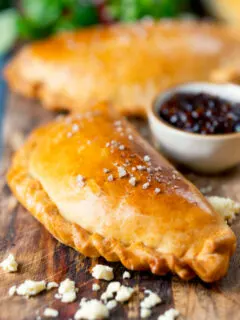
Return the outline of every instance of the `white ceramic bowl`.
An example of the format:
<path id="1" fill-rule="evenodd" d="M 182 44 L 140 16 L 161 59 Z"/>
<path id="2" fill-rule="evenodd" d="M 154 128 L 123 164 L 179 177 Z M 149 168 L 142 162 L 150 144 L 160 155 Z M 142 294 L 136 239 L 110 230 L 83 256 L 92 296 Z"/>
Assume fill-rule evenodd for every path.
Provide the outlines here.
<path id="1" fill-rule="evenodd" d="M 240 86 L 229 84 L 194 83 L 193 83 L 188 84 L 176 87 L 158 96 L 148 113 L 149 122 L 156 147 L 160 148 L 162 152 L 166 154 L 169 158 L 186 166 L 196 171 L 207 173 L 217 173 L 228 169 L 236 165 L 240 162 L 240 133 L 221 134 L 217 135 L 212 134 L 208 135 L 201 135 L 180 130 L 168 124 L 158 116 L 157 112 L 162 104 L 174 94 L 178 92 L 186 92 L 197 93 L 202 92 L 214 95 L 224 99 L 236 102 L 240 102 Z"/>

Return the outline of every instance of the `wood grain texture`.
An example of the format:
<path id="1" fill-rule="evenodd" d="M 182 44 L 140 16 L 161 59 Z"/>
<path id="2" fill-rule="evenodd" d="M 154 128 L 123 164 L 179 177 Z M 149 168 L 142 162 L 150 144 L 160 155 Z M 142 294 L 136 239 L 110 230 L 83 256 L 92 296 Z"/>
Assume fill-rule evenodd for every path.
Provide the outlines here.
<path id="1" fill-rule="evenodd" d="M 154 309 L 150 319 L 155 319 L 166 310 L 174 306 L 181 312 L 184 318 L 191 320 L 240 319 L 240 246 L 232 260 L 228 276 L 219 282 L 212 285 L 202 283 L 199 279 L 186 283 L 173 276 L 159 277 L 146 273 L 133 272 L 130 280 L 122 280 L 123 266 L 118 263 L 111 264 L 105 262 L 102 258 L 94 260 L 88 259 L 71 249 L 59 243 L 19 204 L 15 202 L 5 181 L 4 174 L 10 162 L 12 152 L 19 147 L 26 135 L 36 126 L 53 118 L 55 114 L 42 109 L 38 104 L 11 94 L 8 100 L 7 114 L 4 123 L 4 156 L 1 163 L 0 188 L 0 261 L 10 252 L 14 253 L 20 265 L 19 272 L 11 274 L 0 271 L 0 320 L 26 320 L 35 319 L 37 315 L 42 315 L 44 309 L 49 306 L 59 310 L 59 320 L 72 319 L 82 297 L 93 298 L 99 298 L 106 286 L 106 282 L 100 280 L 101 292 L 92 292 L 92 284 L 97 281 L 91 277 L 89 271 L 94 264 L 98 262 L 114 266 L 115 278 L 125 284 L 136 287 L 137 293 L 128 304 L 118 306 L 111 314 L 111 319 L 140 319 L 139 310 L 139 302 L 143 296 L 144 289 L 151 289 L 162 297 L 163 303 Z M 8 297 L 8 290 L 12 285 L 20 283 L 27 279 L 54 281 L 60 282 L 68 277 L 76 281 L 76 285 L 79 289 L 77 302 L 65 304 L 54 298 L 56 289 L 41 294 L 28 300 L 20 296 Z M 240 201 L 240 167 L 223 175 L 215 177 L 199 176 L 188 172 L 184 172 L 190 180 L 200 187 L 213 186 L 211 194 L 227 196 Z M 144 122 L 134 120 L 141 133 L 149 138 L 149 134 Z M 240 218 L 233 223 L 234 232 L 238 235 L 240 231 Z"/>

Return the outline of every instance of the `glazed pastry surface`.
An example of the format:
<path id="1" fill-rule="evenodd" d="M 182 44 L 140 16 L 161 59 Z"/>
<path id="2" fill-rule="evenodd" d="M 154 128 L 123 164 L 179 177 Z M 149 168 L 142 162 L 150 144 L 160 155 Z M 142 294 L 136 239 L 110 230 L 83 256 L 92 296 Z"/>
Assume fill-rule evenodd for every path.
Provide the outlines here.
<path id="1" fill-rule="evenodd" d="M 34 131 L 23 147 L 16 154 L 8 174 L 9 185 L 21 203 L 60 241 L 91 257 L 103 256 L 110 261 L 120 261 L 128 268 L 134 270 L 149 270 L 160 275 L 172 271 L 184 279 L 189 279 L 197 275 L 207 282 L 215 281 L 223 276 L 227 271 L 230 257 L 234 252 L 236 241 L 234 234 L 220 215 L 215 212 L 198 190 L 179 173 L 156 151 L 123 119 L 99 106 L 99 110 L 62 118 Z"/>
<path id="2" fill-rule="evenodd" d="M 15 91 L 29 97 L 39 98 L 45 107 L 51 109 L 67 109 L 81 111 L 87 110 L 97 101 L 111 101 L 114 107 L 124 114 L 145 115 L 148 108 L 158 93 L 172 86 L 191 81 L 206 81 L 211 80 L 218 81 L 219 77 L 225 81 L 232 80 L 228 73 L 229 68 L 235 70 L 235 65 L 238 65 L 237 70 L 238 76 L 240 72 L 240 39 L 238 30 L 219 24 L 191 21 L 174 21 L 169 20 L 158 22 L 145 21 L 134 24 L 119 24 L 111 26 L 98 27 L 60 34 L 48 39 L 31 44 L 23 48 L 10 63 L 5 70 L 5 76 L 11 88 Z M 225 76 L 222 76 L 222 68 Z"/>
<path id="3" fill-rule="evenodd" d="M 203 0 L 206 4 L 207 8 L 208 8 L 218 17 L 227 21 L 228 23 L 236 25 L 239 29 L 240 25 L 240 1 L 238 0 Z"/>

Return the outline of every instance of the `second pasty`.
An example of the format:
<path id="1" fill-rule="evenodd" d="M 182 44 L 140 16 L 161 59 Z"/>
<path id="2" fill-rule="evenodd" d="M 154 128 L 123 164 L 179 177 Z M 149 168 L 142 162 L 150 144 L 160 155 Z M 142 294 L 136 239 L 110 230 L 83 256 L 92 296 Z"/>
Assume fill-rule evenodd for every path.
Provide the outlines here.
<path id="1" fill-rule="evenodd" d="M 11 89 L 26 96 L 40 99 L 45 107 L 51 109 L 67 109 L 81 112 L 89 109 L 95 102 L 104 101 L 111 101 L 112 105 L 121 113 L 135 115 L 145 115 L 148 108 L 157 94 L 172 86 L 190 81 L 231 80 L 234 72 L 234 78 L 240 78 L 240 38 L 238 30 L 220 24 L 194 21 L 172 21 L 168 20 L 158 22 L 144 21 L 133 24 L 119 24 L 111 26 L 98 27 L 55 35 L 51 38 L 25 46 L 12 60 L 5 71 L 5 76 Z M 232 68 L 229 80 L 229 68 Z M 239 67 L 235 72 L 235 65 Z"/>

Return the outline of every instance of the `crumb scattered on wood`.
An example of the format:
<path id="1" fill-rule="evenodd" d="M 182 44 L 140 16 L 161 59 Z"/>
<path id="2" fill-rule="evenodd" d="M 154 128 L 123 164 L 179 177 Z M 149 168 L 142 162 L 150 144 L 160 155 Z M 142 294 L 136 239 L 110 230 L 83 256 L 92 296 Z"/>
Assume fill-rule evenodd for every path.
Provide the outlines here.
<path id="1" fill-rule="evenodd" d="M 13 151 L 15 151 L 19 149 L 23 144 L 24 140 L 25 140 L 24 135 L 23 133 L 19 131 L 14 131 L 16 132 L 13 132 L 9 140 L 10 147 L 11 147 Z"/>
<path id="2" fill-rule="evenodd" d="M 7 208 L 8 212 L 9 212 L 13 211 L 16 207 L 18 203 L 17 199 L 13 196 L 10 196 L 8 199 Z"/>
<path id="3" fill-rule="evenodd" d="M 214 209 L 216 211 L 221 215 L 223 216 L 225 220 L 229 223 L 231 223 L 235 220 L 236 216 L 236 215 L 240 213 L 240 203 L 237 202 L 229 198 L 214 196 L 211 196 L 207 197 L 208 200 Z"/>

